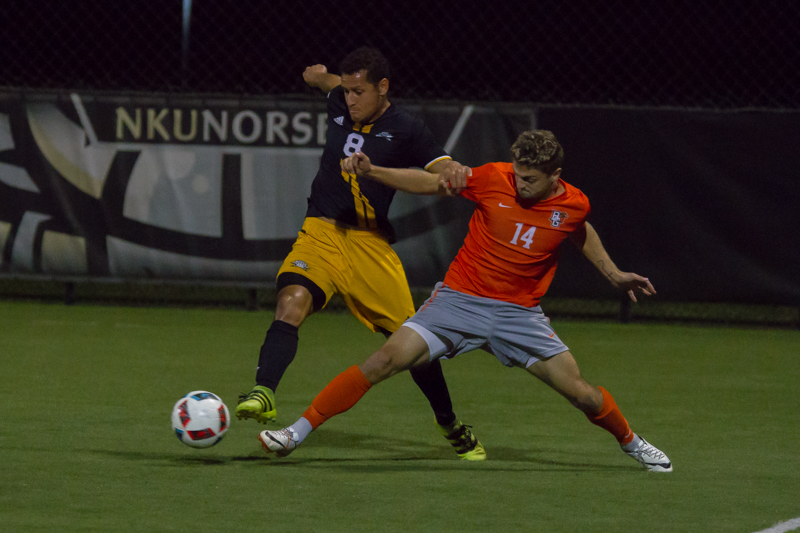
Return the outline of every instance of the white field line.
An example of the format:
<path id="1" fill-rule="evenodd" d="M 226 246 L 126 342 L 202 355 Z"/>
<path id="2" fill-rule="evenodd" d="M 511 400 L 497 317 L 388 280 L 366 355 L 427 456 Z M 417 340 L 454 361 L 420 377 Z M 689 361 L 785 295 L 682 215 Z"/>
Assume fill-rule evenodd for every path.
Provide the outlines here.
<path id="1" fill-rule="evenodd" d="M 767 529 L 762 530 L 754 533 L 784 533 L 796 530 L 796 529 L 800 528 L 800 517 L 783 522 L 779 523 Z"/>

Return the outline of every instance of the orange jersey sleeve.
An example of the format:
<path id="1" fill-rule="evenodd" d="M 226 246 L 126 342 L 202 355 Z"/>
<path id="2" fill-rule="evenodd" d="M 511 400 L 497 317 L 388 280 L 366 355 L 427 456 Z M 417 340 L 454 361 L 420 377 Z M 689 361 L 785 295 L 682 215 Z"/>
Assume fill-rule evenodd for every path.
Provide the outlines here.
<path id="1" fill-rule="evenodd" d="M 473 295 L 505 301 L 528 307 L 536 306 L 549 287 L 556 270 L 559 246 L 570 233 L 583 227 L 590 210 L 589 200 L 580 190 L 562 181 L 565 191 L 555 197 L 530 205 L 517 196 L 513 168 L 510 163 L 491 163 L 473 169 L 466 188 L 461 194 L 477 204 L 469 225 L 469 231 L 464 243 L 445 276 L 444 284 L 453 289 Z"/>

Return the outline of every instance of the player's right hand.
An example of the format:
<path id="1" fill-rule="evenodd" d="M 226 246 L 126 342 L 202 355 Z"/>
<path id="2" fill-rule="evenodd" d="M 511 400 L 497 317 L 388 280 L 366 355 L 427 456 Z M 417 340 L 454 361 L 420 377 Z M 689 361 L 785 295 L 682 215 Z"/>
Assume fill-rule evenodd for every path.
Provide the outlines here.
<path id="1" fill-rule="evenodd" d="M 360 151 L 347 158 L 341 160 L 340 165 L 343 171 L 350 174 L 355 174 L 358 176 L 363 176 L 369 173 L 372 169 L 370 158 Z"/>
<path id="2" fill-rule="evenodd" d="M 304 81 L 309 85 L 315 87 L 319 86 L 320 77 L 325 74 L 327 74 L 327 69 L 325 65 L 319 64 L 315 64 L 317 65 L 307 66 L 303 74 Z"/>
<path id="3" fill-rule="evenodd" d="M 458 195 L 467 185 L 467 177 L 472 175 L 471 168 L 452 161 L 440 175 L 440 183 L 448 195 Z"/>

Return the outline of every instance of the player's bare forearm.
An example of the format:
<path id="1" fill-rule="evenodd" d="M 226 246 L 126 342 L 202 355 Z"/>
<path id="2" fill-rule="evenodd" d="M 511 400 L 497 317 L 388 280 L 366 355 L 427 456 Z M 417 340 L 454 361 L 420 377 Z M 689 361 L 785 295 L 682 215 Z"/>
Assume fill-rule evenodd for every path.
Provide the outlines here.
<path id="1" fill-rule="evenodd" d="M 306 68 L 303 74 L 304 81 L 311 87 L 316 87 L 327 93 L 341 84 L 341 77 L 337 75 L 328 73 L 327 68 L 323 65 L 318 64 Z"/>
<path id="2" fill-rule="evenodd" d="M 570 238 L 583 254 L 603 275 L 614 287 L 627 292 L 630 298 L 636 303 L 636 292 L 650 296 L 656 292 L 649 279 L 630 272 L 622 272 L 611 259 L 604 247 L 595 229 L 587 222 L 583 228 L 571 234 Z"/>
<path id="3" fill-rule="evenodd" d="M 619 269 L 615 265 L 606 251 L 597 233 L 591 225 L 587 222 L 582 230 L 578 230 L 569 236 L 582 253 L 610 282 L 614 283 L 615 276 L 619 273 Z"/>
<path id="4" fill-rule="evenodd" d="M 440 184 L 439 175 L 416 169 L 401 169 L 372 166 L 366 177 L 383 184 L 401 191 L 416 194 L 430 195 L 437 194 L 444 194 Z"/>
<path id="5" fill-rule="evenodd" d="M 417 169 L 380 167 L 372 165 L 368 157 L 360 151 L 341 161 L 341 167 L 344 172 L 368 178 L 398 190 L 409 193 L 426 195 L 439 194 L 446 194 L 440 182 L 439 175 Z"/>

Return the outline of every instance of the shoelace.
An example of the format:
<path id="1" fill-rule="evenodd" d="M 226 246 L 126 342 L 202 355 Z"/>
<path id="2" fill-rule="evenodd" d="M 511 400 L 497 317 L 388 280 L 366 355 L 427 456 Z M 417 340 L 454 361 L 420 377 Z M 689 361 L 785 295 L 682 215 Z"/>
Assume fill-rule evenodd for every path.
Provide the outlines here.
<path id="1" fill-rule="evenodd" d="M 287 427 L 282 429 L 274 432 L 269 433 L 276 434 L 282 436 L 286 438 L 286 442 L 285 444 L 281 442 L 280 444 L 286 448 L 292 447 L 293 448 L 297 446 L 297 441 L 293 432 L 289 431 Z"/>
<path id="2" fill-rule="evenodd" d="M 462 424 L 458 431 L 460 431 L 458 435 L 454 437 L 448 437 L 448 439 L 455 446 L 464 447 L 468 447 L 472 445 L 472 438 L 471 431 L 468 429 L 473 426 Z"/>
<path id="3" fill-rule="evenodd" d="M 268 397 L 264 393 L 260 391 L 251 391 L 248 393 L 240 393 L 238 396 L 238 404 L 251 399 L 255 399 L 259 400 L 262 404 L 263 408 L 266 409 L 269 405 Z"/>
<path id="4" fill-rule="evenodd" d="M 658 449 L 648 443 L 643 445 L 637 450 L 638 456 L 647 455 L 655 459 L 663 459 L 666 457 L 664 453 Z"/>
<path id="5" fill-rule="evenodd" d="M 655 461 L 667 460 L 666 455 L 661 451 L 643 439 L 641 445 L 635 450 L 626 453 L 640 461 L 644 461 L 645 456 Z"/>

